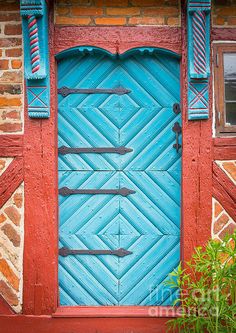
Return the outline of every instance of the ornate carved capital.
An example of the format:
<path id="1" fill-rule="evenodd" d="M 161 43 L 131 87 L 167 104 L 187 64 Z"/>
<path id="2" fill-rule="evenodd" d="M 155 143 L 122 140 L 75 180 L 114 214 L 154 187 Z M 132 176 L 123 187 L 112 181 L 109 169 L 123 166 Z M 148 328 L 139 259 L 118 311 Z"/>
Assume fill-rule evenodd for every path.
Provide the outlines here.
<path id="1" fill-rule="evenodd" d="M 49 102 L 50 90 L 50 74 L 48 54 L 48 20 L 47 5 L 45 0 L 20 0 L 24 41 L 24 73 L 26 82 L 28 105 L 28 113 L 30 118 L 48 118 L 50 113 Z"/>
<path id="2" fill-rule="evenodd" d="M 188 3 L 188 72 L 188 120 L 205 119 L 209 118 L 209 93 L 208 89 L 209 85 L 210 67 L 210 22 L 211 0 L 189 0 Z"/>

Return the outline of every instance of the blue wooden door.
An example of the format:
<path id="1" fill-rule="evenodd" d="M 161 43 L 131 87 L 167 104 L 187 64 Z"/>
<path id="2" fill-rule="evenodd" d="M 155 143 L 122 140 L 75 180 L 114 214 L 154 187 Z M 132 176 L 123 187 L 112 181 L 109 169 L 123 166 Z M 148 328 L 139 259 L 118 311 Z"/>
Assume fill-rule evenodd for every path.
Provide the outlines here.
<path id="1" fill-rule="evenodd" d="M 62 95 L 63 90 L 59 90 L 58 99 L 58 147 L 83 148 L 126 147 L 129 151 L 124 154 L 109 152 L 98 153 L 84 152 L 73 153 L 69 149 L 66 154 L 59 153 L 58 161 L 59 175 L 59 189 L 66 187 L 70 189 L 85 190 L 114 189 L 118 193 L 83 193 L 59 195 L 59 248 L 66 248 L 70 250 L 116 250 L 122 248 L 132 253 L 121 258 L 112 254 L 70 254 L 66 256 L 59 255 L 59 273 L 60 305 L 171 305 L 179 290 L 169 290 L 164 283 L 167 277 L 179 264 L 180 252 L 181 148 L 173 147 L 177 138 L 181 142 L 180 131 L 173 131 L 174 126 L 181 123 L 181 115 L 173 105 L 180 102 L 180 72 L 179 59 L 175 55 L 152 49 L 141 49 L 127 53 L 122 56 L 112 56 L 102 51 L 91 49 L 86 52 L 81 47 L 58 61 L 58 88 L 65 87 L 75 89 L 93 89 L 93 91 L 69 91 L 67 96 Z M 130 92 L 119 94 L 104 90 L 100 92 L 96 89 L 117 89 L 126 89 Z M 124 197 L 119 194 L 120 188 L 126 188 L 134 192 Z"/>

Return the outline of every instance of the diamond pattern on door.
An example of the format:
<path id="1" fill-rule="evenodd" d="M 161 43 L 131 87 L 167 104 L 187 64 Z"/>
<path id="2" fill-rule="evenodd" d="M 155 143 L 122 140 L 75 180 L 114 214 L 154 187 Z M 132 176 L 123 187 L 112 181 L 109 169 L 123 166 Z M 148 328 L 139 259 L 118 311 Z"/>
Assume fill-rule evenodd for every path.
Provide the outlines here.
<path id="1" fill-rule="evenodd" d="M 122 258 L 112 255 L 70 255 L 66 257 L 59 256 L 59 271 L 60 305 L 171 305 L 178 295 L 178 290 L 169 290 L 164 284 L 168 274 L 176 268 L 179 262 L 180 250 L 180 218 L 181 160 L 181 151 L 177 152 L 173 147 L 176 137 L 172 129 L 176 121 L 181 123 L 181 116 L 173 113 L 173 104 L 180 102 L 179 60 L 173 55 L 156 51 L 149 54 L 141 54 L 137 52 L 125 57 L 113 57 L 100 52 L 93 54 L 78 53 L 60 60 L 58 66 L 58 87 L 81 88 L 93 89 L 98 88 L 111 89 L 121 87 L 131 90 L 128 94 L 121 95 L 111 94 L 70 94 L 66 97 L 58 96 L 58 136 L 59 146 L 74 147 L 117 147 L 124 146 L 133 150 L 125 155 L 110 153 L 86 153 L 59 155 L 59 188 L 66 187 L 73 189 L 118 189 L 125 187 L 136 192 L 125 197 L 112 194 L 74 194 L 67 196 L 59 196 L 59 247 L 66 247 L 70 249 L 111 250 L 123 248 L 133 253 Z"/>

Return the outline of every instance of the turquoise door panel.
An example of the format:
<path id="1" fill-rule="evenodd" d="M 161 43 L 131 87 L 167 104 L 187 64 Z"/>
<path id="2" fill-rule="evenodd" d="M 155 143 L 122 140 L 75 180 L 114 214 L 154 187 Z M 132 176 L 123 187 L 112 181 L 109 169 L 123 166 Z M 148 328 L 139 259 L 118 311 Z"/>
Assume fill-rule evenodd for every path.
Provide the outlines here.
<path id="1" fill-rule="evenodd" d="M 59 180 L 59 188 L 100 190 L 98 189 L 117 190 L 124 187 L 135 192 L 126 196 L 115 194 L 73 194 L 66 196 L 59 195 L 59 248 L 98 250 L 114 250 L 123 248 L 133 253 L 124 257 L 118 257 L 114 255 L 77 255 L 59 256 L 59 275 L 60 305 L 171 305 L 178 296 L 178 290 L 170 290 L 164 283 L 168 275 L 178 266 L 180 258 L 181 149 L 177 152 L 173 146 L 176 142 L 176 134 L 172 129 L 176 122 L 181 123 L 181 115 L 173 112 L 173 104 L 180 103 L 180 69 L 178 57 L 151 48 L 149 52 L 131 52 L 124 56 L 111 56 L 102 51 L 88 53 L 80 52 L 61 59 L 58 64 L 58 88 L 65 86 L 74 89 L 112 89 L 121 87 L 131 91 L 123 95 L 103 93 L 77 93 L 66 96 L 58 95 L 58 145 L 74 148 L 125 147 L 133 150 L 123 155 L 112 153 L 99 153 L 59 154 L 58 160 Z M 178 139 L 181 144 L 181 133 Z"/>

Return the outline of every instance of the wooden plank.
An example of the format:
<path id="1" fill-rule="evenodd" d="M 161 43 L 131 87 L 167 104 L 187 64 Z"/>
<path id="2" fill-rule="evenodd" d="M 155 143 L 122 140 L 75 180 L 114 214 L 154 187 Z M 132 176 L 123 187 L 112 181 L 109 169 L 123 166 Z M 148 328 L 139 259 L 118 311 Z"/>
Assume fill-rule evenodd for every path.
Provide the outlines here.
<path id="1" fill-rule="evenodd" d="M 213 177 L 224 189 L 232 199 L 236 204 L 236 187 L 235 185 L 222 169 L 215 163 L 213 163 Z"/>
<path id="2" fill-rule="evenodd" d="M 235 41 L 236 39 L 236 28 L 213 28 L 211 32 L 212 38 L 212 40 L 217 41 L 217 40 L 222 41 Z"/>
<path id="3" fill-rule="evenodd" d="M 0 177 L 0 207 L 2 207 L 7 201 L 23 181 L 23 158 L 19 157 L 16 157 L 11 163 L 5 171 Z"/>
<path id="4" fill-rule="evenodd" d="M 213 156 L 214 160 L 232 160 L 236 159 L 236 137 L 232 138 L 228 137 L 230 138 L 215 138 L 213 141 Z"/>
<path id="5" fill-rule="evenodd" d="M 17 315 L 13 316 L 5 316 L 1 317 L 1 331 L 5 333 L 14 333 L 19 332 L 30 333 L 34 332 L 39 333 L 63 333 L 67 332 L 80 333 L 84 332 L 89 333 L 164 333 L 167 331 L 166 318 L 157 318 L 153 317 L 147 318 L 52 318 L 49 316 L 32 316 Z"/>
<path id="6" fill-rule="evenodd" d="M 215 146 L 213 149 L 213 159 L 216 160 L 224 161 L 225 160 L 236 160 L 236 146 Z"/>
<path id="7" fill-rule="evenodd" d="M 128 50 L 137 47 L 146 46 L 155 47 L 155 46 L 181 54 L 181 28 L 175 27 L 149 27 L 145 26 L 139 27 L 83 27 L 75 26 L 71 27 L 61 26 L 55 26 L 55 48 L 54 52 L 58 53 L 69 48 L 78 46 L 77 40 L 80 40 L 80 46 L 95 45 L 98 47 L 104 48 L 112 53 L 123 53 Z"/>
<path id="8" fill-rule="evenodd" d="M 224 188 L 218 181 L 215 177 L 214 175 L 213 178 L 213 196 L 223 207 L 231 217 L 235 222 L 236 220 L 236 203 Z"/>
<path id="9" fill-rule="evenodd" d="M 206 122 L 202 121 L 200 126 L 201 128 L 200 133 L 199 144 L 200 144 L 199 157 L 199 217 L 198 232 L 197 237 L 199 245 L 204 245 L 211 237 L 211 231 L 212 209 L 212 136 L 211 119 Z M 211 107 L 212 103 L 210 99 L 209 103 L 210 107 L 210 115 L 211 113 Z"/>
<path id="10" fill-rule="evenodd" d="M 15 312 L 13 310 L 1 295 L 0 296 L 0 315 L 8 315 L 15 314 Z"/>
<path id="11" fill-rule="evenodd" d="M 29 119 L 25 111 L 25 127 L 24 146 L 25 176 L 24 180 L 25 186 L 25 227 L 24 248 L 23 313 L 31 315 L 37 314 L 48 315 L 55 312 L 58 302 L 58 283 L 57 279 L 58 261 L 58 236 L 57 214 L 58 206 L 57 202 L 58 198 L 57 169 L 57 124 L 56 99 L 56 88 L 55 59 L 53 55 L 54 49 L 53 7 L 51 6 L 49 24 L 50 48 L 51 88 L 51 114 L 49 119 L 37 120 Z"/>
<path id="12" fill-rule="evenodd" d="M 228 138 L 214 138 L 213 142 L 214 146 L 220 146 L 218 147 L 227 146 L 236 146 L 236 137 L 230 137 Z"/>
<path id="13" fill-rule="evenodd" d="M 81 306 L 77 307 L 69 306 L 64 306 L 58 308 L 56 312 L 51 316 L 56 317 L 60 317 L 71 318 L 76 317 L 80 318 L 84 317 L 86 318 L 113 317 L 123 317 L 130 318 L 135 317 L 139 318 L 144 317 L 149 317 L 147 318 L 153 317 L 172 318 L 177 316 L 181 309 L 177 307 L 169 306 L 154 306 L 150 307 L 144 306 L 103 306 L 95 307 Z"/>
<path id="14" fill-rule="evenodd" d="M 181 84 L 182 98 L 183 136 L 183 149 L 182 172 L 182 232 L 181 236 L 182 240 L 182 260 L 186 261 L 190 259 L 195 246 L 199 245 L 203 246 L 211 237 L 212 201 L 212 118 L 211 97 L 209 101 L 210 111 L 209 109 L 210 119 L 201 121 L 187 121 L 187 114 L 187 57 L 186 53 L 187 49 L 186 38 L 186 14 L 184 11 L 182 14 L 182 67 L 182 80 Z M 212 81 L 210 81 L 210 93 L 210 97 L 212 90 Z"/>
<path id="15" fill-rule="evenodd" d="M 23 154 L 23 136 L 21 135 L 1 135 L 0 138 L 0 156 L 3 157 L 11 157 L 22 156 Z"/>
<path id="16" fill-rule="evenodd" d="M 227 212 L 235 221 L 236 219 L 236 188 L 234 184 L 221 168 L 215 163 L 213 163 L 213 196 L 214 196 L 216 200 L 218 200 Z"/>

